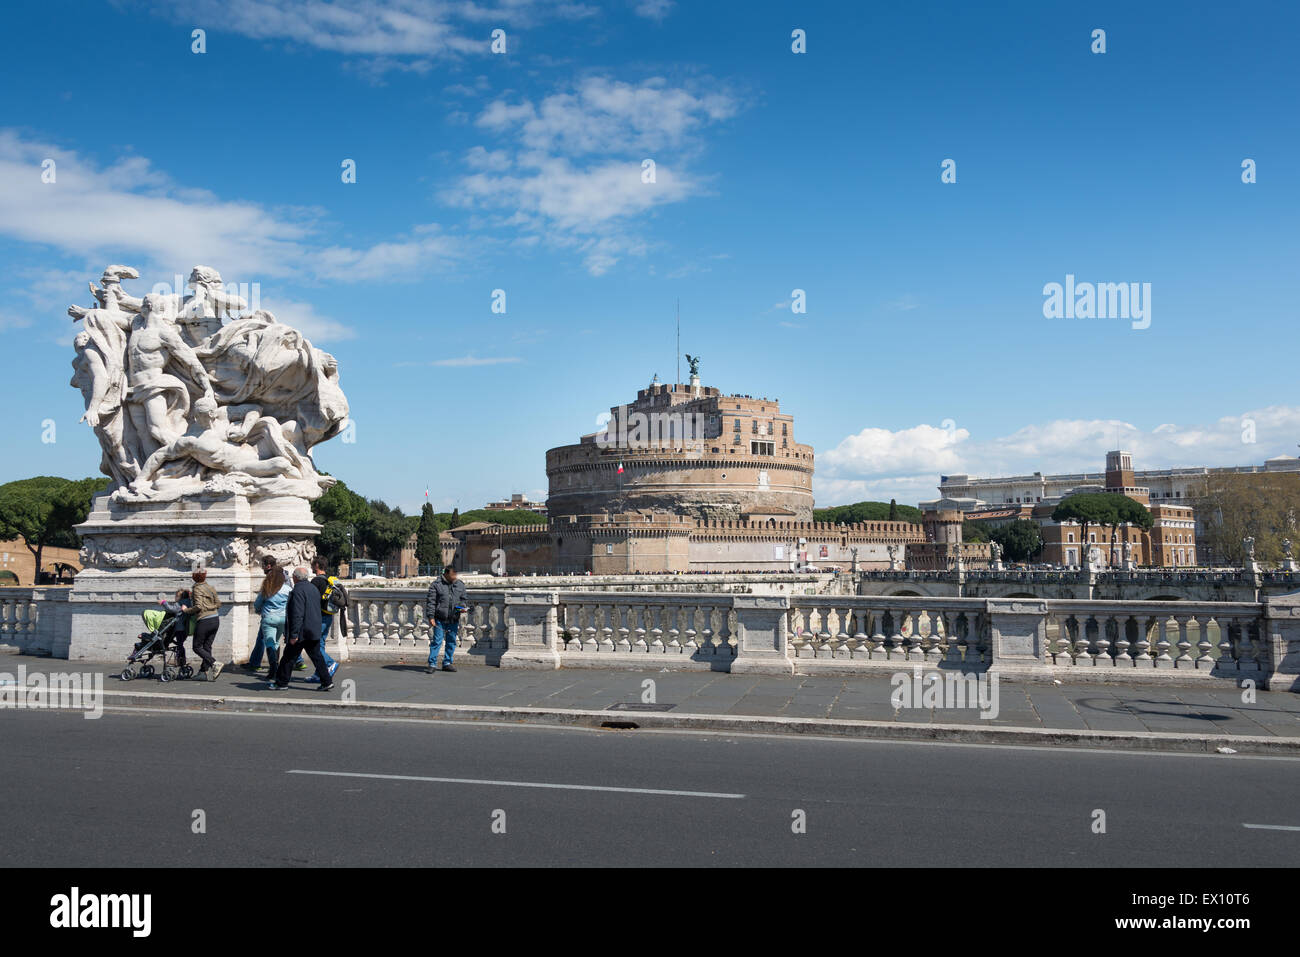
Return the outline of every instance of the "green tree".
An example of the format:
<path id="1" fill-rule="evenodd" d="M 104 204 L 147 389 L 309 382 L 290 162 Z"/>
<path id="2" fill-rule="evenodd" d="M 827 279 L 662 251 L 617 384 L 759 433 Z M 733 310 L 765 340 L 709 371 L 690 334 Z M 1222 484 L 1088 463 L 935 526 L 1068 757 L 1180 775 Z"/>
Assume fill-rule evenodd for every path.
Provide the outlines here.
<path id="1" fill-rule="evenodd" d="M 527 510 L 520 509 L 510 510 L 497 510 L 477 509 L 465 513 L 456 519 L 458 526 L 479 521 L 510 526 L 545 524 L 547 520 L 543 515 Z"/>
<path id="2" fill-rule="evenodd" d="M 982 523 L 967 521 L 963 521 L 962 526 L 962 538 L 964 542 L 979 543 L 988 543 L 991 539 L 989 529 Z"/>
<path id="3" fill-rule="evenodd" d="M 358 528 L 371 516 L 370 504 L 361 496 L 349 489 L 345 483 L 338 481 L 311 505 L 313 516 L 323 527 L 316 540 L 317 554 L 325 560 L 330 567 L 335 568 L 343 561 L 351 559 L 353 548 L 348 534 L 354 533 L 357 547 L 363 547 Z"/>
<path id="4" fill-rule="evenodd" d="M 1283 542 L 1289 540 L 1300 547 L 1300 475 L 1294 472 L 1224 473 L 1211 472 L 1199 486 L 1191 489 L 1183 504 L 1193 504 L 1198 519 L 1197 548 L 1199 556 L 1222 564 L 1241 565 L 1245 559 L 1243 538 L 1254 537 L 1257 559 L 1263 562 L 1278 562 L 1284 557 Z"/>
<path id="5" fill-rule="evenodd" d="M 401 549 L 409 539 L 411 532 L 407 519 L 399 508 L 391 508 L 378 498 L 369 501 L 370 515 L 357 526 L 360 540 L 364 545 L 364 554 L 370 558 L 380 560 Z"/>
<path id="6" fill-rule="evenodd" d="M 449 521 L 449 527 L 452 528 L 458 527 L 462 523 L 460 519 L 460 515 L 458 507 L 453 509 Z"/>
<path id="7" fill-rule="evenodd" d="M 1029 561 L 1041 551 L 1042 545 L 1041 529 L 1037 523 L 1027 519 L 1017 519 L 992 531 L 991 538 L 1002 547 L 1004 556 L 1010 561 L 1019 562 Z"/>
<path id="8" fill-rule="evenodd" d="M 439 540 L 441 530 L 431 504 L 427 502 L 422 507 L 417 529 L 416 559 L 419 566 L 433 566 L 435 571 L 441 568 L 441 551 Z"/>
<path id="9" fill-rule="evenodd" d="M 891 499 L 889 503 L 889 508 L 887 521 L 899 521 L 898 515 L 899 515 L 897 503 L 895 499 Z"/>
<path id="10" fill-rule="evenodd" d="M 818 522 L 854 524 L 864 522 L 888 520 L 891 512 L 890 503 L 865 501 L 857 503 L 814 510 L 814 520 Z M 922 514 L 918 508 L 894 503 L 895 521 L 902 521 L 920 523 Z"/>
<path id="11" fill-rule="evenodd" d="M 1081 525 L 1081 550 L 1088 548 L 1088 527 L 1093 526 L 1102 526 L 1116 529 L 1127 522 L 1145 529 L 1150 528 L 1153 522 L 1149 509 L 1123 494 L 1111 492 L 1081 493 L 1064 498 L 1052 511 L 1052 519 L 1057 522 L 1076 521 Z"/>
<path id="12" fill-rule="evenodd" d="M 41 476 L 7 483 L 0 487 L 0 538 L 9 539 L 21 537 L 34 558 L 38 582 L 45 546 L 77 548 L 81 544 L 73 526 L 83 522 L 89 513 L 93 496 L 107 488 L 107 478 L 88 478 L 76 481 L 52 476 Z"/>

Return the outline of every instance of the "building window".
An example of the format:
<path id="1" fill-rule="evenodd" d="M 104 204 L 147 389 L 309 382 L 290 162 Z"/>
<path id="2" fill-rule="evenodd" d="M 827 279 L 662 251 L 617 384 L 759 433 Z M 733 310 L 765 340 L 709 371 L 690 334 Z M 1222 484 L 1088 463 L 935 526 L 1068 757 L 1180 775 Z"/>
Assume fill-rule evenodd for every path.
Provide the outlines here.
<path id="1" fill-rule="evenodd" d="M 756 455 L 774 455 L 774 443 L 770 442 L 756 441 L 751 441 L 751 454 Z"/>
<path id="2" fill-rule="evenodd" d="M 784 436 L 788 435 L 788 423 L 782 423 L 782 435 Z"/>
<path id="3" fill-rule="evenodd" d="M 613 555 L 613 543 L 606 543 L 606 555 Z"/>
<path id="4" fill-rule="evenodd" d="M 1073 532 L 1068 532 L 1067 541 L 1072 544 L 1075 540 Z"/>

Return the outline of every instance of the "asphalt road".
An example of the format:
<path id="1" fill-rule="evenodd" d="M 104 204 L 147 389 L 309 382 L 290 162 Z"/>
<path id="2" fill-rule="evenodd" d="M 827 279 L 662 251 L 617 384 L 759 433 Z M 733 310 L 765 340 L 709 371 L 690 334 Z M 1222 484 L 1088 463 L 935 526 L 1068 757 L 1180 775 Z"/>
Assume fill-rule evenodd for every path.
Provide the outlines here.
<path id="1" fill-rule="evenodd" d="M 1112 752 L 635 731 L 609 731 L 239 714 L 108 713 L 96 721 L 66 712 L 0 712 L 0 842 L 8 866 L 255 865 L 399 866 L 534 865 L 1176 866 L 1292 866 L 1300 853 L 1300 759 Z M 1095 809 L 1106 812 L 1106 834 L 1092 833 Z M 806 814 L 806 833 L 792 833 L 795 811 Z M 192 832 L 195 810 L 202 810 L 206 833 Z"/>

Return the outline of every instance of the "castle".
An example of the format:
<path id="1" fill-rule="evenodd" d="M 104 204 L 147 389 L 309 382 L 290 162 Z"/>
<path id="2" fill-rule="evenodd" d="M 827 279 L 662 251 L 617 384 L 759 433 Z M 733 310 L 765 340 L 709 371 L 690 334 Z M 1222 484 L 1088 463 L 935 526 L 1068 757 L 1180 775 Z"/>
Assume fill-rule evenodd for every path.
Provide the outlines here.
<path id="1" fill-rule="evenodd" d="M 548 524 L 516 527 L 481 521 L 455 529 L 444 539 L 443 560 L 461 570 L 509 574 L 578 574 L 609 575 L 670 573 L 783 572 L 812 568 L 847 570 L 914 567 L 946 569 L 959 560 L 987 559 L 987 546 L 962 546 L 960 514 L 927 515 L 925 525 L 895 520 L 843 525 L 813 521 L 814 449 L 795 440 L 793 416 L 782 412 L 777 400 L 723 392 L 700 384 L 694 361 L 689 384 L 652 382 L 630 404 L 613 407 L 603 430 L 547 452 Z"/>

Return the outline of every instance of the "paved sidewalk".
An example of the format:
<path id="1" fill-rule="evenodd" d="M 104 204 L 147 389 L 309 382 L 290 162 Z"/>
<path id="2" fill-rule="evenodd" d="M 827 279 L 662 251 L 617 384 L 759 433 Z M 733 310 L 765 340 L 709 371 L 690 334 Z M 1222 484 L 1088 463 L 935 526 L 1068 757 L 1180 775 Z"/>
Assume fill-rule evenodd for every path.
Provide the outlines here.
<path id="1" fill-rule="evenodd" d="M 981 719 L 978 709 L 894 708 L 890 700 L 892 688 L 888 677 L 752 676 L 725 673 L 572 669 L 553 671 L 501 670 L 472 660 L 457 672 L 425 675 L 423 661 L 404 663 L 352 662 L 341 664 L 333 693 L 322 693 L 306 681 L 309 671 L 297 672 L 289 692 L 272 692 L 261 678 L 229 665 L 216 682 L 177 681 L 164 683 L 155 678 L 120 681 L 118 666 L 0 653 L 0 672 L 13 677 L 20 665 L 32 672 L 104 672 L 106 691 L 204 697 L 225 696 L 283 701 L 339 701 L 345 678 L 355 682 L 353 700 L 359 704 L 439 705 L 610 712 L 617 719 L 619 711 L 771 718 L 817 719 L 1071 731 L 1132 732 L 1300 738 L 1300 694 L 1258 691 L 1255 703 L 1243 703 L 1242 692 L 1226 682 L 1197 687 L 1157 688 L 1094 684 L 1054 685 L 999 682 L 998 716 Z M 643 682 L 653 680 L 657 709 L 643 707 Z"/>

